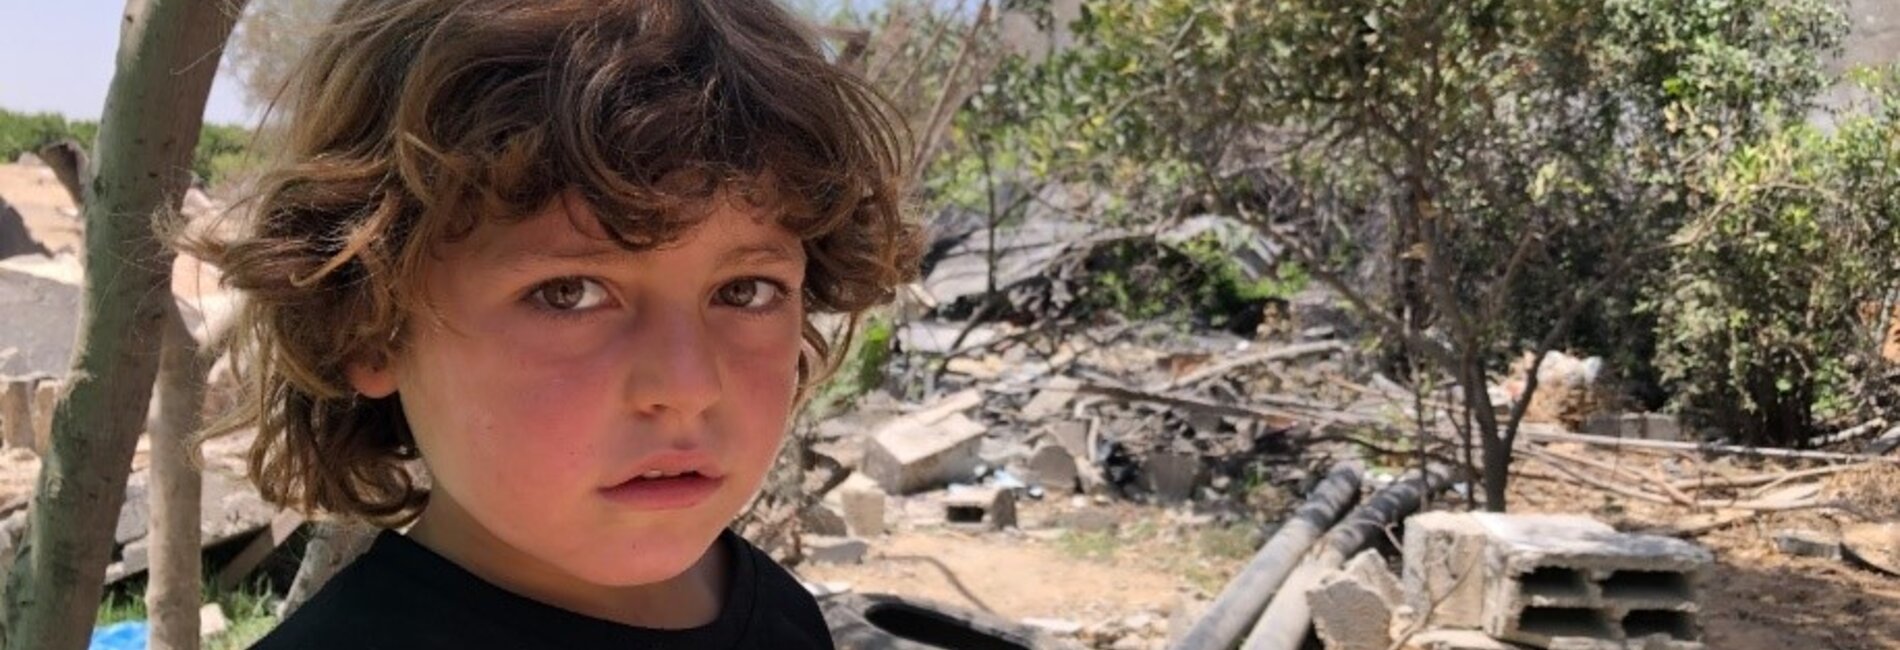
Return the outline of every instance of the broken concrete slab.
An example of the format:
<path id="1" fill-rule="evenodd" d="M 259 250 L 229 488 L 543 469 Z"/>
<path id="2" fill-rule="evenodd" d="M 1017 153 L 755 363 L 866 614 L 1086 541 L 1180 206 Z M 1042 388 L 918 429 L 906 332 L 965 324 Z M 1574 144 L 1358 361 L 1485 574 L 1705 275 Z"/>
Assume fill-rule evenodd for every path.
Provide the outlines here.
<path id="1" fill-rule="evenodd" d="M 1075 493 L 1078 488 L 1078 477 L 1080 472 L 1077 460 L 1059 444 L 1045 444 L 1034 451 L 1029 461 L 1029 467 L 1034 476 L 1034 481 L 1055 496 L 1065 496 Z"/>
<path id="2" fill-rule="evenodd" d="M 848 534 L 860 537 L 872 537 L 884 534 L 886 530 L 886 495 L 879 489 L 873 486 L 869 488 L 841 487 L 839 494 L 843 516 Z"/>
<path id="3" fill-rule="evenodd" d="M 6 447 L 13 448 L 33 449 L 34 440 L 33 401 L 33 381 L 22 379 L 0 380 L 0 429 L 0 439 Z"/>
<path id="4" fill-rule="evenodd" d="M 1340 570 L 1328 570 L 1307 593 L 1313 617 L 1315 632 L 1329 650 L 1387 650 L 1391 644 L 1391 631 L 1394 609 L 1400 602 L 1399 585 L 1377 553 L 1369 551 L 1357 556 Z"/>
<path id="5" fill-rule="evenodd" d="M 1868 568 L 1895 576 L 1900 576 L 1900 522 L 1875 522 L 1848 526 L 1842 533 L 1842 549 L 1845 557 Z"/>
<path id="6" fill-rule="evenodd" d="M 1066 420 L 1066 419 L 1049 424 L 1045 435 L 1064 448 L 1075 458 L 1087 461 L 1092 460 L 1092 452 L 1088 443 L 1088 423 L 1080 420 Z"/>
<path id="7" fill-rule="evenodd" d="M 847 522 L 841 514 L 825 503 L 815 503 L 807 506 L 800 511 L 800 523 L 804 531 L 815 535 L 832 536 L 843 536 L 847 534 Z"/>
<path id="8" fill-rule="evenodd" d="M 1017 526 L 1014 491 L 992 487 L 972 487 L 952 490 L 944 500 L 946 522 L 954 524 L 980 524 L 991 529 L 1003 529 Z"/>
<path id="9" fill-rule="evenodd" d="M 807 558 L 816 563 L 847 564 L 861 564 L 868 551 L 868 543 L 857 538 L 812 535 L 803 538 L 803 546 Z"/>
<path id="10" fill-rule="evenodd" d="M 1206 468 L 1199 455 L 1170 451 L 1159 451 L 1149 455 L 1142 465 L 1140 479 L 1142 486 L 1164 501 L 1177 502 L 1190 498 L 1201 484 L 1206 474 Z"/>
<path id="11" fill-rule="evenodd" d="M 971 390 L 950 396 L 920 411 L 895 418 L 880 426 L 866 441 L 862 471 L 890 494 L 903 495 L 969 478 L 980 463 L 979 454 L 984 426 L 960 413 L 981 403 L 981 391 Z"/>
<path id="12" fill-rule="evenodd" d="M 82 295 L 80 287 L 0 267 L 0 350 L 13 349 L 14 354 L 0 356 L 0 377 L 20 378 L 43 377 L 64 377 L 69 368 Z"/>
<path id="13" fill-rule="evenodd" d="M 59 381 L 46 379 L 42 379 L 34 385 L 33 413 L 32 417 L 33 427 L 33 438 L 32 449 L 43 457 L 51 447 L 51 432 L 54 414 L 63 384 Z"/>

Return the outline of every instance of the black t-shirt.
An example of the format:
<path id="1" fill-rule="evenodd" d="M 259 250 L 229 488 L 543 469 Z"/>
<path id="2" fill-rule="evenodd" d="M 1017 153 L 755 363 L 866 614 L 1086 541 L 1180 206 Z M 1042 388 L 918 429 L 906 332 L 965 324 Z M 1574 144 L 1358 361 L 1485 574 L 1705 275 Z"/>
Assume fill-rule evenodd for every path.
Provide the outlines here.
<path id="1" fill-rule="evenodd" d="M 644 629 L 586 616 L 520 596 L 485 581 L 404 536 L 385 531 L 365 554 L 331 580 L 320 592 L 256 645 L 252 650 L 381 649 L 533 650 L 538 649 L 633 649 L 833 648 L 830 634 L 814 598 L 780 566 L 738 535 L 726 530 L 717 543 L 726 545 L 731 557 L 729 589 L 717 619 L 705 626 L 686 630 Z"/>

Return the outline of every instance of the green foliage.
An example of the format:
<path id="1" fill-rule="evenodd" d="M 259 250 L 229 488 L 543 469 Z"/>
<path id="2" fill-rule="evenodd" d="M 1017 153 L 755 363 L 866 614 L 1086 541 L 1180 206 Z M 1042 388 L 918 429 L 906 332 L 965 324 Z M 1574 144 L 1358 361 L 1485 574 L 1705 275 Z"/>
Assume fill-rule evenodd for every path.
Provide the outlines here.
<path id="1" fill-rule="evenodd" d="M 98 129 L 97 122 L 80 120 L 70 121 L 59 115 L 50 113 L 24 114 L 0 110 L 0 161 L 11 162 L 22 154 L 35 151 L 43 145 L 70 137 L 89 150 L 96 140 Z M 194 154 L 193 173 L 211 185 L 252 168 L 257 162 L 249 150 L 252 143 L 251 131 L 241 126 L 206 124 L 203 128 Z"/>
<path id="2" fill-rule="evenodd" d="M 1164 245 L 1151 240 L 1132 240 L 1101 247 L 1088 262 L 1087 284 L 1078 297 L 1079 306 L 1086 312 L 1113 312 L 1132 319 L 1169 321 L 1182 326 L 1231 330 L 1249 336 L 1261 321 L 1263 307 L 1270 301 L 1284 301 L 1305 287 L 1309 279 L 1303 269 L 1296 263 L 1279 264 L 1272 274 L 1250 280 L 1235 261 L 1233 245 L 1204 234 L 1176 245 Z"/>
<path id="3" fill-rule="evenodd" d="M 1845 119 L 1829 133 L 1807 124 L 1790 127 L 1759 144 L 1737 150 L 1711 176 L 1707 190 L 1714 206 L 1676 236 L 1687 244 L 1671 266 L 1669 292 L 1657 300 L 1662 337 L 1659 364 L 1680 408 L 1702 422 L 1737 434 L 1746 441 L 1786 443 L 1811 436 L 1824 421 L 1866 417 L 1845 399 L 1864 381 L 1879 381 L 1859 373 L 1878 353 L 1900 277 L 1900 147 L 1900 102 L 1894 93 L 1900 68 L 1894 68 L 1884 84 L 1872 87 L 1877 109 Z"/>
<path id="4" fill-rule="evenodd" d="M 892 348 L 895 328 L 888 317 L 873 313 L 865 316 L 853 341 L 835 374 L 817 390 L 806 410 L 811 420 L 820 420 L 835 412 L 852 399 L 878 387 L 883 383 Z"/>

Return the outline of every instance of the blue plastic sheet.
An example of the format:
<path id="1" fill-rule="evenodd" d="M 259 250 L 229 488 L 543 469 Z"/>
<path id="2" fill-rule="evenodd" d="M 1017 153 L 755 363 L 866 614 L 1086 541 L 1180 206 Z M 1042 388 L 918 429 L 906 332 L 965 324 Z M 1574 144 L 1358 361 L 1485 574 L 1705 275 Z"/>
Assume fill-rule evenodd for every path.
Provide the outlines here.
<path id="1" fill-rule="evenodd" d="M 144 621 L 129 621 L 94 628 L 88 650 L 146 650 L 148 637 L 148 624 Z"/>

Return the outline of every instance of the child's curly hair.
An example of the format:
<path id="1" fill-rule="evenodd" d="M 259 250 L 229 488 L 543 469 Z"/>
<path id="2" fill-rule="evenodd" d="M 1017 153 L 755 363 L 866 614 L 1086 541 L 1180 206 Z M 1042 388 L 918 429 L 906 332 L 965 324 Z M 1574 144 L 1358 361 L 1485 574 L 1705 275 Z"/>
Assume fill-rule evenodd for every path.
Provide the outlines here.
<path id="1" fill-rule="evenodd" d="M 602 226 L 631 251 L 672 242 L 697 222 L 709 197 L 728 191 L 750 196 L 766 180 L 783 226 L 801 238 L 809 258 L 804 302 L 809 313 L 857 314 L 892 297 L 896 286 L 912 278 L 919 253 L 918 231 L 900 215 L 905 180 L 903 127 L 874 89 L 830 62 L 804 24 L 767 0 L 347 0 L 284 90 L 284 161 L 263 178 L 243 230 L 233 238 L 200 237 L 180 245 L 223 269 L 225 283 L 246 296 L 226 341 L 246 388 L 239 409 L 211 433 L 257 428 L 249 470 L 268 501 L 393 524 L 413 518 L 425 501 L 405 465 L 417 454 L 397 396 L 378 400 L 356 396 L 345 377 L 349 362 L 382 363 L 400 351 L 406 322 L 426 311 L 415 280 L 435 245 L 461 238 L 487 219 L 523 219 L 568 190 L 592 203 Z M 829 372 L 851 334 L 835 346 L 807 322 L 800 365 L 801 390 Z"/>

